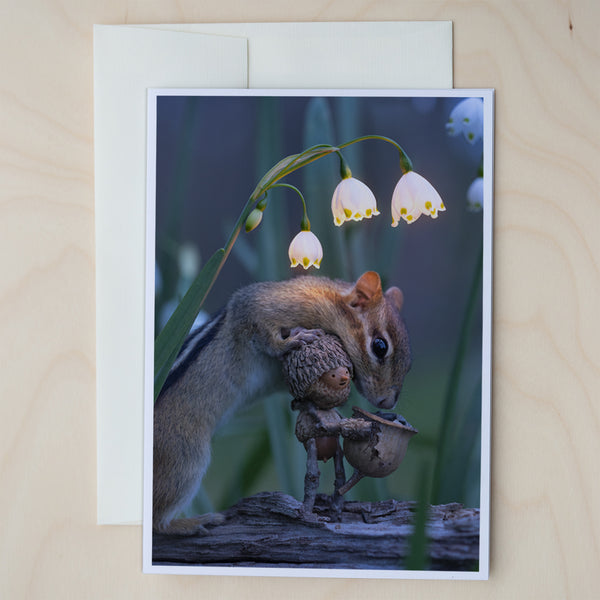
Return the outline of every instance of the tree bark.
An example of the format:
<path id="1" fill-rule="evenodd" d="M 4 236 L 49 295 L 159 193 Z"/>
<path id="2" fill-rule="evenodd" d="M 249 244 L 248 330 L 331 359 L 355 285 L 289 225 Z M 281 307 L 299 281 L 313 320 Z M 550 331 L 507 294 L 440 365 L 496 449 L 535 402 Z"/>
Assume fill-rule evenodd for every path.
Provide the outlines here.
<path id="1" fill-rule="evenodd" d="M 264 492 L 245 499 L 223 513 L 224 522 L 210 529 L 206 535 L 187 537 L 153 534 L 153 563 L 165 565 L 233 566 L 368 569 L 403 569 L 410 553 L 416 503 L 391 500 L 379 502 L 345 502 L 339 522 L 330 521 L 330 498 L 318 494 L 313 516 L 303 516 L 301 501 L 281 493 Z M 464 508 L 459 503 L 429 507 L 426 531 L 426 569 L 454 571 L 477 570 L 479 555 L 479 509 Z"/>

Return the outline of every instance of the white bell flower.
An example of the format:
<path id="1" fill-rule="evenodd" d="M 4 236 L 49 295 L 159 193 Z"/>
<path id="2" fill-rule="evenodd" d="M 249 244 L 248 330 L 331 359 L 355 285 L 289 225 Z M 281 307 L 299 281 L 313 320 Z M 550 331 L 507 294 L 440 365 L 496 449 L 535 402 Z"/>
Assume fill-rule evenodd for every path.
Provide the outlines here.
<path id="1" fill-rule="evenodd" d="M 319 269 L 323 254 L 323 250 L 320 242 L 316 235 L 309 231 L 300 231 L 293 239 L 290 244 L 288 253 L 291 263 L 291 267 L 302 265 L 304 269 L 308 269 L 311 265 Z"/>
<path id="2" fill-rule="evenodd" d="M 375 196 L 368 186 L 359 180 L 352 177 L 348 177 L 341 180 L 335 190 L 332 199 L 332 211 L 335 225 L 340 226 L 345 222 L 351 220 L 357 221 L 380 214 L 377 209 Z"/>
<path id="3" fill-rule="evenodd" d="M 468 98 L 458 103 L 451 112 L 446 127 L 446 132 L 453 137 L 462 133 L 467 141 L 472 144 L 478 141 L 483 135 L 483 100 L 480 98 Z"/>
<path id="4" fill-rule="evenodd" d="M 474 212 L 478 212 L 483 209 L 484 189 L 484 184 L 483 177 L 477 177 L 471 184 L 467 192 L 467 210 Z"/>
<path id="5" fill-rule="evenodd" d="M 409 171 L 402 176 L 395 187 L 392 197 L 391 211 L 393 220 L 392 226 L 396 227 L 400 219 L 404 219 L 408 223 L 414 223 L 422 214 L 437 218 L 439 213 L 446 210 L 442 200 L 438 193 L 435 189 L 425 178 L 413 171 Z"/>

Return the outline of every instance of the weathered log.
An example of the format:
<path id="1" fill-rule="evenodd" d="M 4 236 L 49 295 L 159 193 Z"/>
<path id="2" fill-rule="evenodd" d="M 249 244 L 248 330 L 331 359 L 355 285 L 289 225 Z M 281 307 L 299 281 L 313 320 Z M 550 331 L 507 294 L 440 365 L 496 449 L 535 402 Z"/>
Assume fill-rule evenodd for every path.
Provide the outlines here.
<path id="1" fill-rule="evenodd" d="M 417 503 L 392 500 L 378 502 L 345 502 L 340 520 L 335 522 L 329 520 L 330 508 L 329 496 L 317 496 L 314 519 L 303 516 L 302 503 L 285 494 L 265 492 L 245 499 L 223 513 L 224 522 L 210 529 L 207 535 L 187 537 L 153 534 L 153 564 L 187 565 L 369 569 L 402 569 L 409 553 Z M 428 570 L 477 570 L 479 552 L 479 509 L 464 508 L 460 503 L 428 507 L 427 538 Z"/>

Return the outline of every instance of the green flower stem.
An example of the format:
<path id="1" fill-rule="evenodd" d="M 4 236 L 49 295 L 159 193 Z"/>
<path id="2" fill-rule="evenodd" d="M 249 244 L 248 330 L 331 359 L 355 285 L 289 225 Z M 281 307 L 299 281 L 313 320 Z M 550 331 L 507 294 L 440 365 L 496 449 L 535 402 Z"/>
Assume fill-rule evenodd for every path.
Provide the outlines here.
<path id="1" fill-rule="evenodd" d="M 337 153 L 339 157 L 340 161 L 340 175 L 342 179 L 346 179 L 352 177 L 352 172 L 342 154 L 338 151 Z"/>
<path id="2" fill-rule="evenodd" d="M 256 209 L 257 209 L 263 212 L 266 208 L 267 204 L 267 196 L 266 191 L 263 197 L 263 198 L 259 200 L 259 201 L 256 205 Z"/>
<path id="3" fill-rule="evenodd" d="M 303 217 L 301 223 L 301 231 L 310 231 L 310 222 L 308 218 L 307 209 L 306 203 L 303 195 L 300 190 L 296 187 L 290 184 L 283 183 L 279 183 L 271 186 L 271 188 L 278 188 L 276 187 L 288 188 L 296 192 L 300 198 L 302 203 L 303 209 Z"/>
<path id="4" fill-rule="evenodd" d="M 336 147 L 325 144 L 321 144 L 311 147 L 298 154 L 288 156 L 280 161 L 263 176 L 257 185 L 250 198 L 251 201 L 256 201 L 278 181 L 293 172 L 303 167 L 320 158 L 338 150 Z"/>
<path id="5" fill-rule="evenodd" d="M 392 139 L 384 136 L 376 135 L 365 135 L 340 145 L 338 148 L 341 149 L 349 146 L 355 143 L 367 140 L 377 140 L 384 141 L 393 145 L 398 151 L 400 155 L 400 166 L 403 174 L 413 170 L 412 162 L 406 153 L 400 145 Z"/>
<path id="6" fill-rule="evenodd" d="M 412 162 L 406 153 L 400 145 L 392 139 L 387 137 L 373 134 L 359 137 L 338 146 L 334 146 L 326 144 L 321 144 L 313 146 L 305 150 L 301 153 L 286 157 L 280 161 L 266 173 L 257 185 L 250 199 L 256 201 L 269 189 L 278 181 L 293 172 L 324 156 L 337 152 L 356 143 L 368 140 L 377 140 L 384 141 L 393 145 L 398 151 L 400 155 L 400 166 L 403 173 L 413 170 Z"/>
<path id="7" fill-rule="evenodd" d="M 483 267 L 483 245 L 481 245 L 477 262 L 475 268 L 459 336 L 459 340 L 449 380 L 440 428 L 433 479 L 432 494 L 432 503 L 441 503 L 442 474 L 445 456 L 448 451 L 448 438 L 455 411 L 461 373 L 466 355 L 472 326 L 481 287 Z"/>

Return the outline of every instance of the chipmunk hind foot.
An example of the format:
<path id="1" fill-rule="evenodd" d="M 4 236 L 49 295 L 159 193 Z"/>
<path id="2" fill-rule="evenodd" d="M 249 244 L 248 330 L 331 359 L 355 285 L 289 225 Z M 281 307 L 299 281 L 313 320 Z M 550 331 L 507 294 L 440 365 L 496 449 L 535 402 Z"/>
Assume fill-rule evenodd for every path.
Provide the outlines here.
<path id="1" fill-rule="evenodd" d="M 160 524 L 154 528 L 155 532 L 168 535 L 186 536 L 201 535 L 205 535 L 209 533 L 208 527 L 220 525 L 225 521 L 225 517 L 219 513 L 208 513 L 200 516 L 182 518 L 173 520 L 168 523 Z"/>

